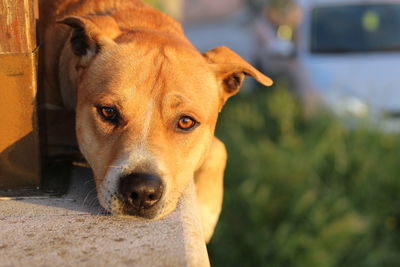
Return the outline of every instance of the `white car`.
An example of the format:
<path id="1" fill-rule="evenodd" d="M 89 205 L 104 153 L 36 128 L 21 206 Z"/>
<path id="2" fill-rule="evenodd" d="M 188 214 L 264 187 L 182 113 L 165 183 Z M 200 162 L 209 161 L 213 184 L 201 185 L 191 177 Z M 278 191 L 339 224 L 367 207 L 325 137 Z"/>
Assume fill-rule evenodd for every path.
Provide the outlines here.
<path id="1" fill-rule="evenodd" d="M 298 28 L 293 58 L 286 59 L 291 62 L 290 72 L 298 91 L 305 99 L 317 95 L 323 104 L 339 114 L 345 114 L 357 117 L 364 117 L 383 123 L 386 129 L 400 129 L 400 92 L 400 0 L 297 0 L 303 11 L 303 19 Z"/>

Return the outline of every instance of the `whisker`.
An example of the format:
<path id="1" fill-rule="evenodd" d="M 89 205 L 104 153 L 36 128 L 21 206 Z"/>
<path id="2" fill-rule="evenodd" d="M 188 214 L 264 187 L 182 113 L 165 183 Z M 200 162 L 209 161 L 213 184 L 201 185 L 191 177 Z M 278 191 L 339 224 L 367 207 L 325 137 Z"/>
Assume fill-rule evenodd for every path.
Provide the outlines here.
<path id="1" fill-rule="evenodd" d="M 90 209 L 90 208 L 94 207 L 98 208 L 96 207 L 99 207 L 99 205 L 95 205 L 97 202 L 98 204 L 97 200 L 97 196 L 95 194 L 88 202 L 86 206 L 86 207 Z M 92 210 L 91 212 L 93 212 Z"/>
<path id="2" fill-rule="evenodd" d="M 96 202 L 97 198 L 96 196 L 92 198 L 90 202 L 89 207 L 95 207 L 95 205 L 97 201 Z"/>
<path id="3" fill-rule="evenodd" d="M 86 195 L 83 201 L 83 204 L 81 205 L 85 206 L 85 204 L 89 196 L 94 192 L 96 188 L 94 188 L 90 190 Z"/>

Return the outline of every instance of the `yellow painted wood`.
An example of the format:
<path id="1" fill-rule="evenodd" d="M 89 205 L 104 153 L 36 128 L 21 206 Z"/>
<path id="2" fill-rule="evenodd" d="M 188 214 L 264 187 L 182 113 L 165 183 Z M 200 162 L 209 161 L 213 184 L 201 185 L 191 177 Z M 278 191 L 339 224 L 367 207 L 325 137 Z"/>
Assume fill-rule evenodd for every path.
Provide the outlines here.
<path id="1" fill-rule="evenodd" d="M 37 124 L 36 107 L 37 59 L 36 52 L 30 52 L 32 53 L 0 54 L 0 188 L 34 187 L 39 185 L 40 179 L 40 171 L 39 148 Z"/>

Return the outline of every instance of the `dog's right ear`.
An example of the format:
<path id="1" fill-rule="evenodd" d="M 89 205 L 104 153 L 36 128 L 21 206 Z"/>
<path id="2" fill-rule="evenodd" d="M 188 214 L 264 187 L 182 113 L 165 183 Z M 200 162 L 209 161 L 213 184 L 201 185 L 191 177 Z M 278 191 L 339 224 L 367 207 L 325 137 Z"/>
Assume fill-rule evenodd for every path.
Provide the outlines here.
<path id="1" fill-rule="evenodd" d="M 73 29 L 70 41 L 72 52 L 79 57 L 84 57 L 87 59 L 94 57 L 100 50 L 109 45 L 115 44 L 116 43 L 112 40 L 120 34 L 119 28 L 114 19 L 108 16 L 90 16 L 86 17 L 70 16 L 56 22 L 58 23 L 68 25 Z"/>

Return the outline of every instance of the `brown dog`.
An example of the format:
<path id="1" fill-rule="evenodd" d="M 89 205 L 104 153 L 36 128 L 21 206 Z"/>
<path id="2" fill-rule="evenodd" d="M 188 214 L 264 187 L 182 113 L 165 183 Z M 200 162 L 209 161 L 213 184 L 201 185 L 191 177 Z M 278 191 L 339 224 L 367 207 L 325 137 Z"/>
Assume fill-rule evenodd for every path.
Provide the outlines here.
<path id="1" fill-rule="evenodd" d="M 223 176 L 226 160 L 226 152 L 223 143 L 213 136 L 219 111 L 229 97 L 237 93 L 246 73 L 268 87 L 273 82 L 259 72 L 228 48 L 218 47 L 201 55 L 185 37 L 180 25 L 171 18 L 155 10 L 138 0 L 43 0 L 41 4 L 41 20 L 42 24 L 45 89 L 49 95 L 48 106 L 69 108 L 76 110 L 76 133 L 80 149 L 93 170 L 100 204 L 113 214 L 128 215 L 150 219 L 159 218 L 169 213 L 174 209 L 183 190 L 191 179 L 195 181 L 206 241 L 210 239 L 220 213 L 223 189 Z"/>

